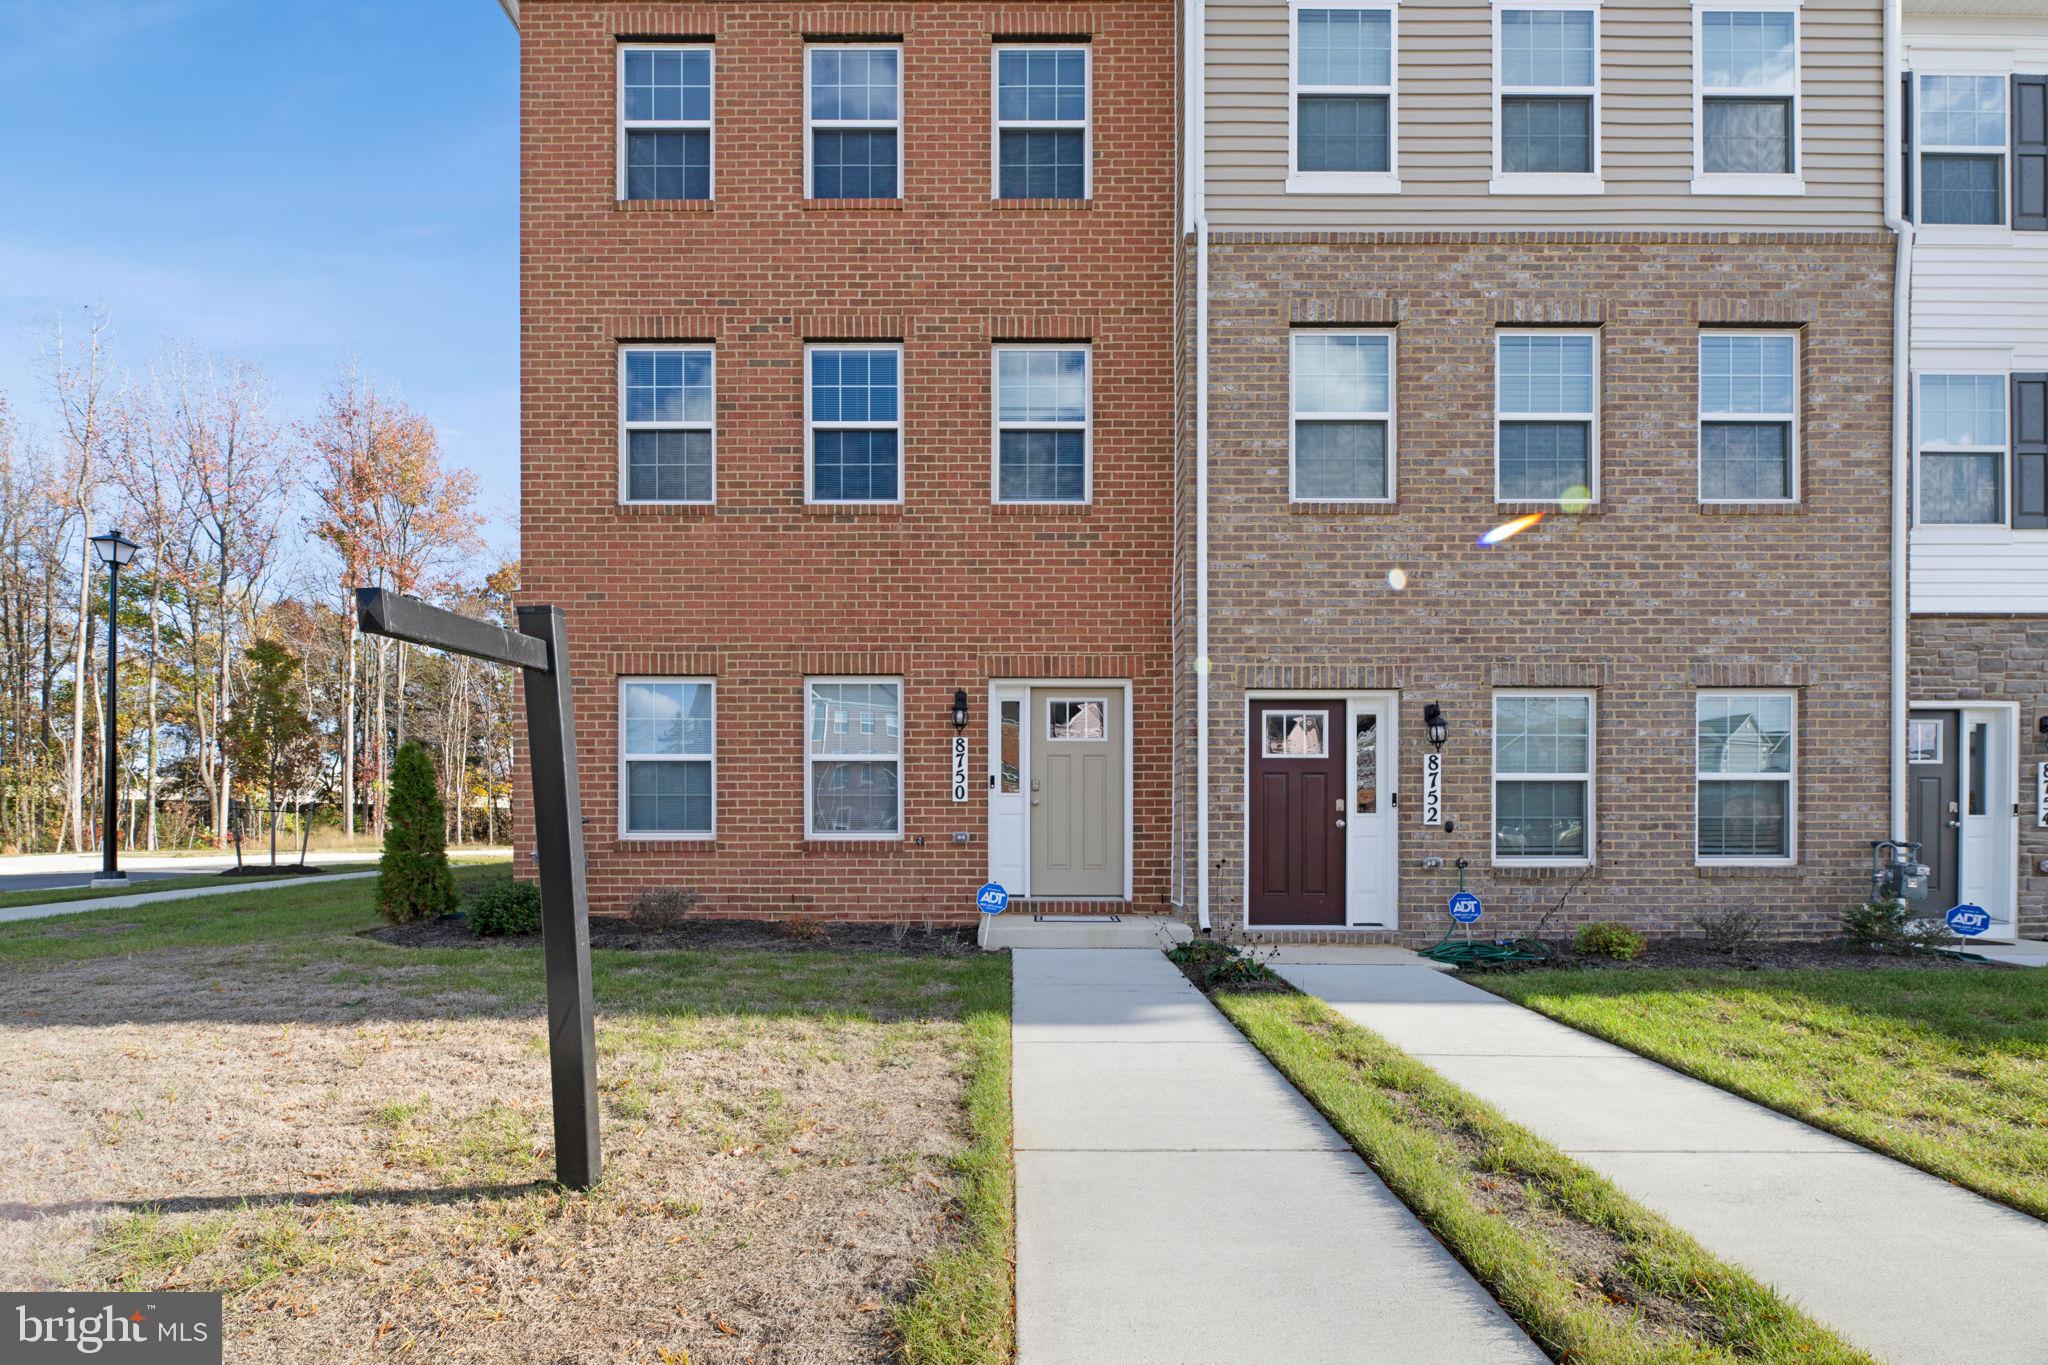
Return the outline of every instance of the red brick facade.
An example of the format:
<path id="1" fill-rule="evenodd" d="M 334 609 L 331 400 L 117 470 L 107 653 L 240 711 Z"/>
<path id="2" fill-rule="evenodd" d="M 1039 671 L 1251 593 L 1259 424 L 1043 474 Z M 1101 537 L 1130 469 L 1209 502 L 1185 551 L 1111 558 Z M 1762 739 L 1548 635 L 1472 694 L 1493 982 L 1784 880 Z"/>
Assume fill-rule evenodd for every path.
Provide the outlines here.
<path id="1" fill-rule="evenodd" d="M 1880 233 L 1791 236 L 1588 232 L 1489 237 L 1466 234 L 1218 234 L 1211 259 L 1211 910 L 1219 933 L 1242 926 L 1247 691 L 1391 691 L 1400 694 L 1399 938 L 1416 943 L 1442 935 L 1459 855 L 1487 907 L 1482 933 L 1525 931 L 1562 901 L 1553 929 L 1601 916 L 1655 931 L 1693 934 L 1695 916 L 1737 906 L 1764 911 L 1786 935 L 1823 937 L 1868 889 L 1869 844 L 1886 831 L 1891 241 Z M 1601 500 L 1488 550 L 1474 538 L 1523 508 L 1494 499 L 1494 332 L 1519 323 L 1598 328 Z M 1289 331 L 1301 324 L 1391 326 L 1396 336 L 1397 501 L 1389 506 L 1289 503 Z M 1491 855 L 1491 697 L 1498 688 L 1585 688 L 1596 695 L 1594 868 L 1494 867 Z M 1693 842 L 1694 698 L 1700 688 L 1791 689 L 1798 698 L 1797 864 L 1785 867 L 1696 867 Z M 1702 327 L 1758 324 L 1799 330 L 1801 497 L 1796 505 L 1703 506 L 1697 493 L 1697 338 Z M 1422 703 L 1435 701 L 1449 717 L 1442 795 L 1456 832 L 1421 824 Z M 1182 832 L 1182 906 L 1192 909 L 1191 838 Z"/>
<path id="2" fill-rule="evenodd" d="M 1159 1 L 1051 8 L 1016 4 L 612 6 L 561 0 L 522 5 L 522 598 L 568 612 L 593 908 L 619 910 L 645 888 L 695 889 L 708 913 L 962 919 L 987 871 L 984 728 L 988 680 L 1007 677 L 1128 679 L 1132 687 L 1132 880 L 1138 908 L 1162 907 L 1169 869 L 1169 586 L 1172 545 L 1173 11 Z M 1087 39 L 1093 59 L 1093 199 L 1081 204 L 991 202 L 991 42 L 1007 37 L 1054 36 Z M 1089 341 L 1093 368 L 1093 499 L 1085 506 L 992 506 L 990 344 L 1036 339 Z M 696 674 L 717 679 L 717 833 L 715 841 L 621 841 L 618 833 L 617 679 L 630 674 Z M 903 677 L 903 838 L 878 844 L 805 839 L 803 679 L 824 673 Z M 713 40 L 717 59 L 716 205 L 617 201 L 617 43 L 620 38 Z M 803 358 L 806 341 L 887 340 L 903 344 L 902 505 L 851 508 L 806 505 Z M 803 64 L 806 38 L 900 38 L 905 106 L 901 202 L 804 200 Z M 713 508 L 620 505 L 618 347 L 651 339 L 714 342 L 717 356 L 717 496 Z M 970 799 L 951 801 L 948 708 L 956 688 L 972 698 Z"/>

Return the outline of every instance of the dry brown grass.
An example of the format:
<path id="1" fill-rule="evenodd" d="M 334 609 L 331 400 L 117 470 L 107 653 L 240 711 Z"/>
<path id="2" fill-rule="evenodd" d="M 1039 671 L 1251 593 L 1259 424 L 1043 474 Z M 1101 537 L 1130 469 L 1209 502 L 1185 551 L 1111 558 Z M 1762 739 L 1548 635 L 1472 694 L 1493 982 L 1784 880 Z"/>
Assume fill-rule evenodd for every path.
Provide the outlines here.
<path id="1" fill-rule="evenodd" d="M 738 955 L 640 954 L 601 966 L 599 1020 L 607 1177 L 588 1197 L 554 1188 L 534 953 L 414 952 L 328 934 L 280 943 L 187 947 L 0 969 L 0 1120 L 11 1158 L 0 1169 L 0 1264 L 9 1287 L 223 1289 L 231 1354 L 239 1358 L 327 1363 L 385 1356 L 428 1361 L 854 1362 L 889 1357 L 891 1311 L 913 1292 L 922 1266 L 960 1237 L 951 1163 L 965 1146 L 959 1104 L 968 1049 L 954 974 L 1001 970 L 995 961 L 900 963 L 861 957 Z M 876 1000 L 875 976 L 907 972 Z"/>

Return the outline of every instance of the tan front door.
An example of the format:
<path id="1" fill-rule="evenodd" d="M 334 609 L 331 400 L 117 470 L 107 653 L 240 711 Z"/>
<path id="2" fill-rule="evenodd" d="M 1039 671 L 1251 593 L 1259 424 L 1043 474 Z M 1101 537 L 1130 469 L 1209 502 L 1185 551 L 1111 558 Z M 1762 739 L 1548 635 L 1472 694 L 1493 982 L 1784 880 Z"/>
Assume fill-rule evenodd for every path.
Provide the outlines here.
<path id="1" fill-rule="evenodd" d="M 1121 688 L 1034 688 L 1030 693 L 1031 739 L 1029 795 L 1030 895 L 1035 898 L 1121 898 L 1125 887 L 1125 751 L 1127 727 Z"/>

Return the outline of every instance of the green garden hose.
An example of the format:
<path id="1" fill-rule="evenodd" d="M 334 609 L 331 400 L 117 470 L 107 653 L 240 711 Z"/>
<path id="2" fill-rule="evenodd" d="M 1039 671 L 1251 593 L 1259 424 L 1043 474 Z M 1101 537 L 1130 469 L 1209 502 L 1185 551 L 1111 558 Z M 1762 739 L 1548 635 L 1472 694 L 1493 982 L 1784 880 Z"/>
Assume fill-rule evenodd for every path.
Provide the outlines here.
<path id="1" fill-rule="evenodd" d="M 1521 939 L 1490 941 L 1452 940 L 1455 924 L 1438 943 L 1420 951 L 1420 956 L 1455 966 L 1485 966 L 1544 961 L 1551 957 L 1548 949 L 1539 939 Z"/>

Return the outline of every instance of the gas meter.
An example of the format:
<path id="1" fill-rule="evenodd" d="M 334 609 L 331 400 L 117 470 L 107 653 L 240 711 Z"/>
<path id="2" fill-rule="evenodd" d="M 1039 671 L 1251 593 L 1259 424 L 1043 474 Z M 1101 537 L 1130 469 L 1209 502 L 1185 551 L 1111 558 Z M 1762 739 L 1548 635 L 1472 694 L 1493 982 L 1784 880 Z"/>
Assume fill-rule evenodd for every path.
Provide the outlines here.
<path id="1" fill-rule="evenodd" d="M 1893 899 L 1905 902 L 1924 901 L 1928 893 L 1929 868 L 1919 860 L 1919 843 L 1887 840 L 1873 844 L 1873 888 L 1876 899 Z"/>

